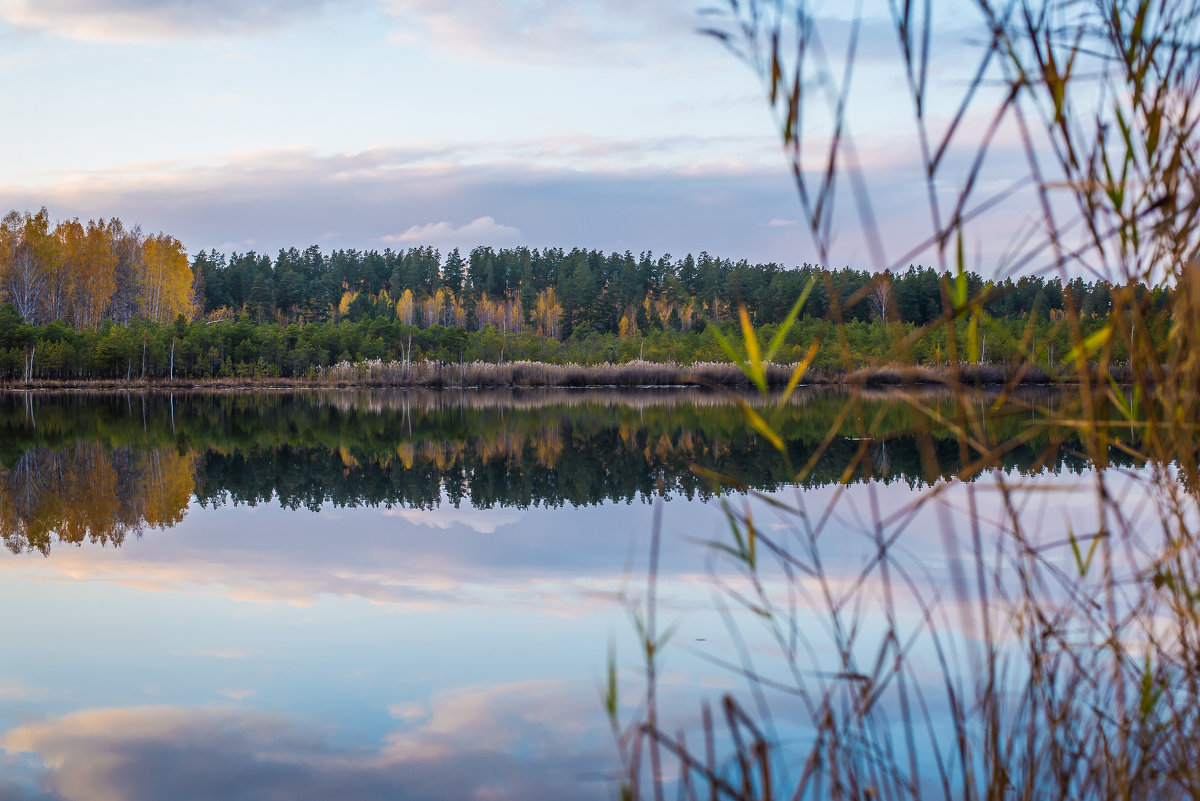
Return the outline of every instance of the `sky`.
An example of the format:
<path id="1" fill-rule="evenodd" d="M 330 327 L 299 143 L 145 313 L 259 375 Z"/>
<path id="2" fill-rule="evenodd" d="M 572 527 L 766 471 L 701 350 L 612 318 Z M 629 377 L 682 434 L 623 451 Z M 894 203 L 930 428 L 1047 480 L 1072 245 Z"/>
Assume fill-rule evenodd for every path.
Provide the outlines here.
<path id="1" fill-rule="evenodd" d="M 528 0 L 0 0 L 0 68 L 5 75 L 5 158 L 0 159 L 0 207 L 49 210 L 53 219 L 108 217 L 177 236 L 191 253 L 203 250 L 276 252 L 281 246 L 378 249 L 432 244 L 444 250 L 481 244 L 683 254 L 689 252 L 794 265 L 818 261 L 758 77 L 718 42 L 697 32 L 707 21 L 697 0 L 581 0 L 569 3 Z M 914 165 L 911 117 L 883 3 L 866 3 L 853 120 L 859 159 L 871 176 L 884 249 L 870 247 L 848 207 L 830 256 L 836 264 L 875 269 L 907 256 L 920 238 L 925 187 Z M 937 21 L 947 65 L 969 39 L 952 5 Z M 970 244 L 981 257 L 997 252 L 1011 231 L 987 230 Z M 829 3 L 827 42 L 835 52 L 846 26 Z M 942 76 L 951 91 L 941 106 L 951 109 L 962 84 L 952 68 Z M 1000 211 L 997 226 L 1015 229 L 1021 221 Z"/>

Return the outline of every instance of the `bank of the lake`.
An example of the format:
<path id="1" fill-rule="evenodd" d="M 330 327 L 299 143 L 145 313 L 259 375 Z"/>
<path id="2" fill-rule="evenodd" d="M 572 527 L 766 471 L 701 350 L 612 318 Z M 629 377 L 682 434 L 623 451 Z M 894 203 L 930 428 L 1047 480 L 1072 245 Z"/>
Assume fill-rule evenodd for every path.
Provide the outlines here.
<path id="1" fill-rule="evenodd" d="M 578 364 L 528 361 L 455 363 L 436 361 L 386 362 L 375 360 L 340 363 L 300 376 L 245 375 L 208 377 L 44 378 L 0 380 L 0 390 L 47 389 L 219 389 L 361 387 L 430 388 L 661 388 L 674 387 L 753 388 L 754 383 L 740 366 L 730 362 L 664 363 L 636 360 L 620 363 Z M 898 387 L 923 385 L 1034 386 L 1077 383 L 1081 378 L 1077 369 L 1068 364 L 1055 373 L 1027 363 L 967 363 L 923 365 L 888 363 L 840 371 L 803 369 L 798 384 L 810 386 L 847 387 Z M 799 365 L 772 363 L 764 366 L 765 384 L 777 388 L 790 384 Z M 1133 378 L 1127 367 L 1110 364 L 1104 372 L 1089 366 L 1088 375 L 1093 381 L 1126 383 Z"/>

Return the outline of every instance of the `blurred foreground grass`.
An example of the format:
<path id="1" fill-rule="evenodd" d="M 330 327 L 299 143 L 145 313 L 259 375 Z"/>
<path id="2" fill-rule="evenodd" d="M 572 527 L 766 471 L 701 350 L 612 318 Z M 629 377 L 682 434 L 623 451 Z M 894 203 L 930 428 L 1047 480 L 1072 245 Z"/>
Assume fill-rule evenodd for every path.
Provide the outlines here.
<path id="1" fill-rule="evenodd" d="M 967 243 L 1003 232 L 1011 243 L 993 265 L 997 277 L 1017 271 L 1099 276 L 1118 284 L 1108 324 L 1089 330 L 1069 301 L 1061 322 L 1071 333 L 1070 361 L 1077 377 L 1056 409 L 1035 408 L 1023 430 L 989 424 L 988 410 L 1039 400 L 1016 397 L 1012 382 L 984 398 L 970 382 L 948 380 L 956 403 L 936 409 L 911 404 L 955 432 L 963 472 L 978 479 L 934 483 L 894 509 L 874 485 L 854 497 L 856 529 L 849 537 L 833 508 L 847 498 L 759 496 L 757 507 L 734 493 L 724 496 L 729 538 L 713 545 L 713 581 L 734 645 L 713 663 L 741 680 L 741 688 L 694 713 L 665 706 L 659 683 L 663 651 L 673 646 L 656 620 L 657 553 L 662 530 L 656 522 L 646 589 L 629 602 L 643 646 L 641 681 L 621 683 L 614 658 L 605 701 L 623 761 L 622 796 L 721 799 L 1144 799 L 1200 797 L 1200 525 L 1197 427 L 1200 422 L 1200 204 L 1196 97 L 1200 88 L 1200 9 L 1170 0 L 975 0 L 967 27 L 936 24 L 932 2 L 864 3 L 850 20 L 818 16 L 824 6 L 781 0 L 732 0 L 706 17 L 707 29 L 759 75 L 795 177 L 804 222 L 823 263 L 829 261 L 838 227 L 853 226 L 882 267 L 924 254 L 958 277 L 966 274 Z M 927 184 L 928 226 L 889 259 L 873 205 L 879 201 L 853 135 L 863 62 L 887 59 L 902 78 L 912 114 L 911 162 Z M 999 468 L 1003 454 L 1049 425 L 1069 427 L 1092 467 L 1073 490 L 1086 509 L 1063 508 L 1055 521 L 1029 511 L 1062 485 L 1014 476 Z M 964 353 L 949 353 L 950 361 L 978 361 L 988 288 L 973 296 L 963 279 L 943 286 L 944 318 L 930 325 L 969 329 Z M 775 342 L 759 343 L 748 325 L 729 353 L 759 388 Z M 1171 300 L 1169 336 L 1154 334 L 1141 285 L 1167 289 Z M 772 408 L 745 404 L 744 413 L 762 438 L 779 445 Z M 913 552 L 914 520 L 936 520 L 942 550 Z M 1005 140 L 1022 154 L 1022 172 L 999 182 L 994 163 Z M 881 26 L 891 31 L 891 51 L 863 50 Z M 852 571 L 834 565 L 852 541 L 863 561 Z M 765 528 L 754 514 L 765 505 L 790 524 Z M 1109 467 L 1114 448 L 1141 468 Z M 871 288 L 885 305 L 889 281 L 883 272 Z M 826 336 L 837 337 L 839 303 L 835 297 Z M 1029 215 L 1023 221 L 997 211 L 1014 202 Z M 706 474 L 722 488 L 737 489 L 737 477 Z M 844 414 L 860 415 L 862 405 L 851 392 Z M 865 422 L 864 441 L 888 438 Z M 1022 342 L 1032 370 L 1038 342 Z M 800 483 L 808 465 L 787 465 Z"/>

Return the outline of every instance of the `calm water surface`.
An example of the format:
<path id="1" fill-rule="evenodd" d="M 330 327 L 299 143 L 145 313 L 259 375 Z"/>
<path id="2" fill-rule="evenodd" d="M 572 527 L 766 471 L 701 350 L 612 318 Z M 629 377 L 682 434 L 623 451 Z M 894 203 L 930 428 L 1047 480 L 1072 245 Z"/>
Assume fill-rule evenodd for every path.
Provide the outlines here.
<path id="1" fill-rule="evenodd" d="M 739 684 L 704 657 L 730 658 L 734 651 L 714 597 L 713 542 L 728 536 L 709 483 L 691 465 L 734 476 L 772 499 L 828 513 L 830 530 L 847 535 L 836 565 L 852 577 L 866 558 L 855 538 L 872 506 L 903 508 L 921 488 L 944 487 L 952 499 L 961 457 L 954 439 L 916 423 L 907 405 L 879 398 L 852 409 L 836 394 L 803 396 L 780 417 L 791 466 L 747 426 L 736 404 L 700 393 L 344 394 L 13 394 L 0 396 L 0 529 L 8 549 L 0 560 L 0 642 L 0 799 L 581 799 L 614 797 L 615 750 L 599 699 L 611 642 L 623 677 L 637 682 L 639 660 L 628 609 L 641 595 L 656 493 L 664 494 L 660 613 L 678 626 L 663 674 L 664 698 L 686 709 Z M 1007 454 L 1003 476 L 1033 476 L 1062 490 L 1023 514 L 1087 519 L 1086 461 L 1041 438 Z M 946 574 L 937 557 L 949 503 L 906 520 L 905 547 L 921 559 L 933 583 Z M 797 520 L 754 500 L 766 530 L 785 530 Z M 838 431 L 797 487 L 793 480 L 833 427 Z M 867 424 L 890 432 L 886 444 L 859 437 Z M 779 724 L 803 738 L 800 717 Z M 1017 415 L 1000 424 L 1018 428 L 1027 422 Z"/>

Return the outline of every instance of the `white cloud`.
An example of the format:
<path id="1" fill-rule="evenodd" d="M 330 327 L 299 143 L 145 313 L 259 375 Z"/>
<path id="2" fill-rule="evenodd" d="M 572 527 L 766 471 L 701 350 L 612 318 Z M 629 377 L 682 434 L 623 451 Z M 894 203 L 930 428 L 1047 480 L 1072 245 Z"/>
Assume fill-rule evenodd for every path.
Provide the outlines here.
<path id="1" fill-rule="evenodd" d="M 0 702 L 28 701 L 45 697 L 51 694 L 47 688 L 30 685 L 19 680 L 0 677 Z"/>
<path id="2" fill-rule="evenodd" d="M 214 247 L 218 252 L 227 254 L 235 252 L 243 252 L 254 249 L 255 245 L 255 240 L 251 238 L 238 242 L 224 241 Z"/>
<path id="3" fill-rule="evenodd" d="M 696 39 L 696 4 L 687 0 L 647 4 L 632 0 L 582 0 L 566 3 L 549 0 L 315 0 L 31 0 L 0 0 L 0 19 L 15 27 L 84 41 L 153 42 L 252 34 L 281 28 L 330 8 L 367 8 L 381 5 L 401 27 L 388 35 L 389 42 L 410 47 L 428 39 L 439 48 L 517 62 L 592 61 L 602 56 L 606 63 L 641 62 L 655 54 L 675 59 L 679 43 Z"/>
<path id="4" fill-rule="evenodd" d="M 302 147 L 230 154 L 220 161 L 135 164 L 103 171 L 40 176 L 20 185 L 0 186 L 0 208 L 36 208 L 45 204 L 56 218 L 116 216 L 149 230 L 168 230 L 193 251 L 238 243 L 269 254 L 280 248 L 311 245 L 326 231 L 340 234 L 321 243 L 326 248 L 367 248 L 381 243 L 426 244 L 469 251 L 475 245 L 598 248 L 604 250 L 682 254 L 705 250 L 714 255 L 794 265 L 817 260 L 804 225 L 780 224 L 794 218 L 798 204 L 791 175 L 756 158 L 740 164 L 711 156 L 684 166 L 659 154 L 701 147 L 698 139 L 629 140 L 569 136 L 474 146 L 458 143 L 433 143 L 326 154 Z M 930 251 L 907 253 L 929 230 L 926 190 L 900 152 L 881 146 L 861 148 L 860 158 L 874 198 L 877 225 L 889 261 L 936 264 Z M 1024 197 L 1017 194 L 972 223 L 968 235 L 979 242 L 980 271 L 986 273 L 1016 225 L 1026 225 Z M 851 194 L 839 193 L 839 224 L 830 262 L 877 268 L 857 227 Z M 1025 157 L 1014 142 L 994 145 L 993 164 L 983 179 L 1019 168 Z M 552 154 L 530 166 L 531 153 Z"/>
<path id="5" fill-rule="evenodd" d="M 73 39 L 95 41 L 157 41 L 258 32 L 285 26 L 301 16 L 315 13 L 333 0 L 207 0 L 201 3 L 194 0 L 0 0 L 0 20 L 19 28 L 51 33 Z M 355 4 L 358 0 L 336 0 Z"/>
<path id="6" fill-rule="evenodd" d="M 447 530 L 457 526 L 464 526 L 481 534 L 492 534 L 500 527 L 519 522 L 522 516 L 521 511 L 501 509 L 479 509 L 472 507 L 455 507 L 448 504 L 435 509 L 392 509 L 383 511 L 382 515 L 399 517 L 413 524 Z"/>
<path id="7" fill-rule="evenodd" d="M 401 234 L 381 237 L 381 241 L 391 243 L 422 245 L 429 244 L 441 247 L 458 247 L 465 252 L 477 245 L 487 245 L 495 247 L 514 246 L 523 240 L 521 231 L 517 228 L 498 223 L 492 216 L 482 216 L 458 227 L 446 221 L 411 226 Z"/>
<path id="8" fill-rule="evenodd" d="M 613 757 L 597 703 L 589 692 L 574 692 L 560 683 L 529 683 L 451 693 L 434 697 L 427 720 L 401 720 L 404 730 L 390 735 L 381 749 L 349 749 L 325 739 L 325 734 L 278 715 L 233 708 L 140 707 L 86 710 L 14 727 L 0 741 L 9 754 L 29 753 L 46 768 L 41 783 L 47 798 L 56 801 L 105 801 L 116 798 L 154 798 L 184 801 L 219 798 L 355 799 L 359 801 L 381 801 L 385 799 L 542 798 L 604 799 L 611 796 L 611 788 L 604 781 L 581 781 L 580 777 L 609 767 Z"/>
<path id="9" fill-rule="evenodd" d="M 645 142 L 615 143 L 611 151 L 598 140 L 590 150 L 604 151 L 603 162 L 580 153 L 579 143 L 573 139 L 557 162 L 533 167 L 518 158 L 467 159 L 472 149 L 444 146 L 389 148 L 325 155 L 299 148 L 238 153 L 203 164 L 190 162 L 137 164 L 101 171 L 38 176 L 0 187 L 0 208 L 48 208 L 54 218 L 117 216 L 146 230 L 165 230 L 180 238 L 192 253 L 214 247 L 223 252 L 253 250 L 271 254 L 280 248 L 308 246 L 323 232 L 337 230 L 341 237 L 321 244 L 327 249 L 380 247 L 382 233 L 402 234 L 429 221 L 444 221 L 446 226 L 430 233 L 467 229 L 475 220 L 475 231 L 502 234 L 533 246 L 683 254 L 701 252 L 793 264 L 813 259 L 797 229 L 763 227 L 760 221 L 794 212 L 796 203 L 790 177 L 777 168 L 700 165 L 687 171 L 659 163 Z M 623 159 L 633 163 L 632 169 L 616 171 L 603 166 Z M 545 150 L 548 144 L 530 142 L 528 148 Z"/>
<path id="10" fill-rule="evenodd" d="M 404 704 L 389 707 L 389 714 L 404 725 L 403 729 L 388 736 L 384 753 L 398 763 L 413 762 L 433 754 L 449 756 L 462 751 L 481 751 L 497 753 L 517 753 L 523 751 L 552 754 L 565 741 L 576 741 L 584 736 L 598 717 L 594 698 L 572 691 L 571 685 L 560 681 L 530 681 L 491 686 L 468 687 L 434 694 L 425 705 Z"/>
<path id="11" fill-rule="evenodd" d="M 637 0 L 498 0 L 490 3 L 473 0 L 382 0 L 403 28 L 388 38 L 394 42 L 410 46 L 425 35 L 438 47 L 510 62 L 537 63 L 572 61 L 610 64 L 643 63 L 649 59 L 678 59 L 680 46 L 701 40 L 694 32 L 700 20 L 696 13 L 699 3 L 687 0 L 647 3 Z"/>
<path id="12" fill-rule="evenodd" d="M 172 655 L 194 657 L 192 656 L 206 657 L 218 659 L 242 659 L 247 656 L 247 652 L 239 650 L 229 649 L 202 649 L 190 651 L 171 651 Z"/>

